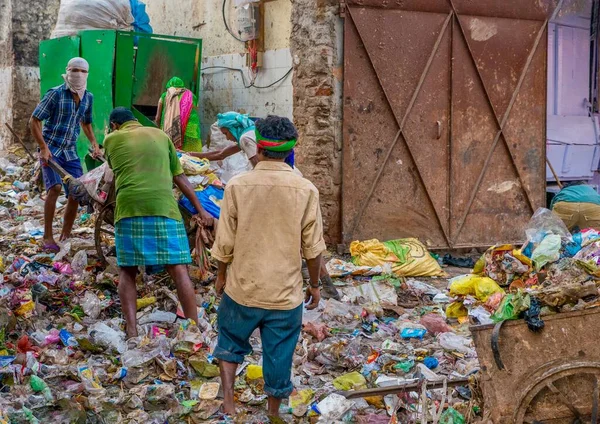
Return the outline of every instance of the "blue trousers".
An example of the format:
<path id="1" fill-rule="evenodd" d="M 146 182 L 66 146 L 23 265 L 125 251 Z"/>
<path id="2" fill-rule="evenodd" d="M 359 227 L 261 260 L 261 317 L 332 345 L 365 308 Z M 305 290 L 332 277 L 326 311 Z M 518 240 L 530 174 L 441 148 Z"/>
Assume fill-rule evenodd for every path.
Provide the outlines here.
<path id="1" fill-rule="evenodd" d="M 252 348 L 249 342 L 250 337 L 256 328 L 260 329 L 263 352 L 263 374 L 265 383 L 264 390 L 267 395 L 276 398 L 283 399 L 289 397 L 293 390 L 293 386 L 291 382 L 291 371 L 293 355 L 300 334 L 302 323 L 302 304 L 293 310 L 270 310 L 243 306 L 237 303 L 224 293 L 218 312 L 218 325 L 219 333 L 217 345 L 213 353 L 214 357 L 227 362 L 241 364 L 245 356 L 252 352 Z"/>

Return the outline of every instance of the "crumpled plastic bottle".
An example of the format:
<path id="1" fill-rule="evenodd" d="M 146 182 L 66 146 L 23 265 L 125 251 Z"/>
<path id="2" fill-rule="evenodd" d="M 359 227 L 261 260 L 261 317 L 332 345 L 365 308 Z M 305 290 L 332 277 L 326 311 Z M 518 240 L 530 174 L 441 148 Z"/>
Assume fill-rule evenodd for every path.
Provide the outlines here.
<path id="1" fill-rule="evenodd" d="M 177 315 L 171 312 L 161 311 L 156 311 L 151 313 L 140 318 L 139 323 L 141 325 L 152 323 L 174 323 L 177 319 Z"/>
<path id="2" fill-rule="evenodd" d="M 100 314 L 101 310 L 101 302 L 99 298 L 91 290 L 87 290 L 81 302 L 81 306 L 84 312 L 88 316 L 93 319 L 97 319 Z"/>
<path id="3" fill-rule="evenodd" d="M 30 385 L 33 391 L 37 393 L 42 393 L 45 399 L 49 402 L 53 402 L 53 396 L 46 382 L 41 378 L 33 374 L 30 378 Z"/>
<path id="4" fill-rule="evenodd" d="M 75 255 L 71 263 L 71 267 L 73 271 L 73 275 L 76 280 L 81 280 L 84 276 L 85 270 L 87 266 L 88 262 L 87 252 L 84 250 L 79 250 Z"/>

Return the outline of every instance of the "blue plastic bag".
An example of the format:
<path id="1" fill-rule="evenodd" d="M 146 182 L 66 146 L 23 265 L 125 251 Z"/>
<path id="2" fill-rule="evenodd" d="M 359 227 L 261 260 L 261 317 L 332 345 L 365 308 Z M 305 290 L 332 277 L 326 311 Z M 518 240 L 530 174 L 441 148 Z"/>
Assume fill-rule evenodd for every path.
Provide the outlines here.
<path id="1" fill-rule="evenodd" d="M 196 191 L 196 195 L 204 209 L 217 220 L 220 216 L 220 206 L 214 203 L 210 198 L 213 197 L 218 200 L 222 200 L 224 195 L 224 190 L 213 186 L 208 186 L 204 191 Z M 198 214 L 196 210 L 190 201 L 184 196 L 182 196 L 179 201 L 179 205 L 192 215 Z"/>
<path id="2" fill-rule="evenodd" d="M 142 1 L 138 0 L 130 0 L 131 7 L 131 11 L 134 18 L 133 26 L 136 32 L 149 33 L 153 33 L 153 29 L 150 23 L 150 19 L 146 11 L 146 5 Z"/>

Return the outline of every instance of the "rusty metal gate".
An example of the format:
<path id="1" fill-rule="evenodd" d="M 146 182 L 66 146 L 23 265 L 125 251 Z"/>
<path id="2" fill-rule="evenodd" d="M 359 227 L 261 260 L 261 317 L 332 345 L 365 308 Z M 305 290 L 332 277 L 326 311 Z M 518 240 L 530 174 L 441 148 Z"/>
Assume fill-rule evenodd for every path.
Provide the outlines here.
<path id="1" fill-rule="evenodd" d="M 391 239 L 410 236 L 418 237 L 432 248 L 454 248 L 492 245 L 499 242 L 520 242 L 523 237 L 523 227 L 535 209 L 545 204 L 546 85 L 547 27 L 551 15 L 559 10 L 562 2 L 510 0 L 348 0 L 345 5 L 343 187 L 343 242 L 368 238 Z"/>

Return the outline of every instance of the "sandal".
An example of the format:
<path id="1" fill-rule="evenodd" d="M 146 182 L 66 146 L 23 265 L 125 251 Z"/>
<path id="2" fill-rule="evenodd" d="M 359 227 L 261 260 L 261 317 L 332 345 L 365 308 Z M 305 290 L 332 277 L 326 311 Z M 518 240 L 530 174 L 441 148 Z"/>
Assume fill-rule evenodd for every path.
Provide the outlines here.
<path id="1" fill-rule="evenodd" d="M 42 250 L 46 253 L 59 253 L 60 251 L 60 247 L 57 243 L 53 242 L 54 243 L 46 243 L 42 246 Z"/>

